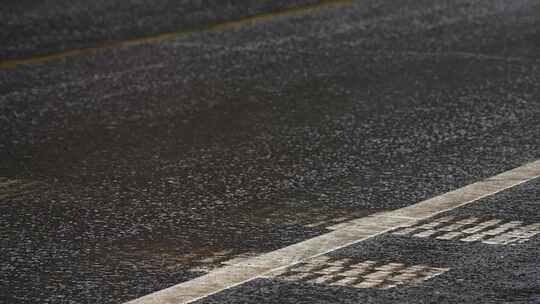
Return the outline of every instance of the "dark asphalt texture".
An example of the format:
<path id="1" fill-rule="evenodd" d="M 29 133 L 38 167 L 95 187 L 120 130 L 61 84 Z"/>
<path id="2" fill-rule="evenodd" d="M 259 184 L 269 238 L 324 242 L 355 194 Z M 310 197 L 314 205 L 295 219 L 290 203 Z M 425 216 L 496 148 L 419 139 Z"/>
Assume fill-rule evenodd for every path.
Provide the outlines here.
<path id="1" fill-rule="evenodd" d="M 98 0 L 94 1 L 76 0 L 53 0 L 43 1 L 21 0 L 8 0 L 3 3 L 0 12 L 0 59 L 18 59 L 49 54 L 66 50 L 93 47 L 107 43 L 146 37 L 171 32 L 186 32 L 242 18 L 275 12 L 307 5 L 320 4 L 321 0 L 247 0 L 159 0 L 149 1 L 127 0 Z"/>
<path id="2" fill-rule="evenodd" d="M 502 245 L 490 245 L 478 242 L 466 242 L 394 236 L 389 234 L 384 234 L 327 254 L 334 258 L 349 258 L 356 262 L 361 262 L 365 260 L 402 263 L 406 265 L 428 265 L 434 267 L 449 268 L 449 271 L 424 282 L 404 284 L 387 290 L 369 289 L 362 289 L 303 282 L 293 282 L 276 279 L 258 279 L 194 302 L 198 304 L 256 304 L 283 304 L 312 303 L 316 304 L 347 303 L 385 304 L 396 303 L 455 303 L 466 304 L 470 303 L 487 304 L 499 303 L 514 304 L 529 304 L 540 303 L 540 236 L 538 235 L 525 243 L 508 246 Z M 507 220 L 518 219 L 527 223 L 537 223 L 540 218 L 539 197 L 540 181 L 536 180 L 454 210 L 449 213 L 444 213 L 437 217 L 452 215 L 469 217 L 474 216 Z"/>
<path id="3" fill-rule="evenodd" d="M 346 215 L 361 216 L 378 211 L 402 207 L 534 160 L 540 155 L 540 3 L 532 0 L 504 1 L 365 1 L 209 31 L 138 46 L 110 49 L 0 71 L 0 177 L 25 185 L 2 191 L 0 209 L 1 244 L 0 265 L 1 303 L 119 303 L 192 278 L 230 258 L 277 249 L 327 231 L 324 227 L 308 225 Z"/>

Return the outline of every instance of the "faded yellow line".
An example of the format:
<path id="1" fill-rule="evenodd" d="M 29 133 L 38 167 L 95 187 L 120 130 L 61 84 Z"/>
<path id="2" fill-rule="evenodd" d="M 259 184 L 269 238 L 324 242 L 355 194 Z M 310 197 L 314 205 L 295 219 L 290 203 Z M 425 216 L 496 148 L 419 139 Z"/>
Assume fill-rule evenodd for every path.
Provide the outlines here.
<path id="1" fill-rule="evenodd" d="M 65 50 L 53 53 L 26 58 L 2 60 L 0 60 L 0 69 L 13 68 L 22 65 L 27 65 L 45 62 L 77 55 L 94 52 L 101 50 L 152 43 L 201 32 L 224 29 L 243 25 L 248 23 L 266 21 L 281 16 L 293 15 L 298 13 L 317 10 L 325 7 L 337 5 L 351 4 L 353 0 L 322 0 L 318 3 L 314 4 L 308 4 L 295 7 L 279 9 L 272 12 L 247 16 L 234 20 L 219 22 L 195 28 L 187 29 L 178 31 L 163 33 L 151 36 L 127 39 L 127 40 L 102 43 L 92 47 L 88 47 Z"/>

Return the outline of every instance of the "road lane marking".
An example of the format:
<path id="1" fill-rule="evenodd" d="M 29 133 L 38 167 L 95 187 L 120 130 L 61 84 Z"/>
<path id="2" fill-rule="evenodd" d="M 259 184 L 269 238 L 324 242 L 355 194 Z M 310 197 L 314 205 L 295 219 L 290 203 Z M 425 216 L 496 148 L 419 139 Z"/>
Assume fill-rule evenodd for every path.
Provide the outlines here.
<path id="1" fill-rule="evenodd" d="M 326 256 L 320 256 L 269 274 L 262 277 L 279 279 L 284 281 L 299 282 L 313 284 L 322 284 L 328 286 L 341 286 L 355 288 L 364 288 L 387 289 L 396 287 L 403 284 L 424 282 L 449 270 L 449 268 L 430 267 L 425 265 L 412 265 L 408 266 L 401 263 L 391 263 L 375 261 L 370 261 L 354 262 L 347 258 L 330 258 Z"/>
<path id="2" fill-rule="evenodd" d="M 265 21 L 276 17 L 285 16 L 316 10 L 330 6 L 351 4 L 353 0 L 322 0 L 317 3 L 298 5 L 300 6 L 277 9 L 268 13 L 262 13 L 243 17 L 233 20 L 212 23 L 208 25 L 178 31 L 163 33 L 151 36 L 127 39 L 127 40 L 104 43 L 99 43 L 95 46 L 72 49 L 65 50 L 43 55 L 39 55 L 27 58 L 0 60 L 0 69 L 13 68 L 22 65 L 29 65 L 73 56 L 82 54 L 95 52 L 100 50 L 125 47 L 138 45 L 152 43 L 201 32 L 205 32 L 239 26 L 247 23 Z"/>
<path id="3" fill-rule="evenodd" d="M 376 261 L 370 261 L 354 262 L 347 258 L 329 258 L 326 256 L 320 256 L 269 274 L 262 277 L 273 278 L 286 281 L 299 282 L 313 284 L 322 284 L 328 286 L 341 286 L 355 288 L 364 288 L 387 289 L 393 288 L 403 284 L 424 282 L 449 270 L 449 268 L 443 268 L 431 267 L 424 265 L 405 265 L 401 263 L 391 263 Z"/>
<path id="4" fill-rule="evenodd" d="M 150 294 L 128 302 L 128 304 L 183 304 L 192 302 L 263 276 L 288 268 L 312 258 L 326 258 L 321 256 L 325 254 L 365 240 L 372 237 L 403 227 L 409 227 L 438 214 L 470 203 L 534 179 L 540 176 L 540 159 L 533 162 L 466 186 L 397 210 L 384 212 L 353 220 L 341 225 L 338 229 L 311 239 L 261 255 L 244 260 L 239 263 L 217 269 L 205 275 Z M 376 282 L 367 281 L 360 286 L 371 288 L 377 286 Z M 538 228 L 534 224 L 527 227 L 522 233 L 526 234 Z M 452 222 L 452 218 L 446 218 L 438 222 L 445 223 Z M 403 280 L 411 274 L 403 274 Z"/>
<path id="5" fill-rule="evenodd" d="M 520 221 L 506 221 L 499 219 L 482 219 L 475 217 L 465 217 L 455 219 L 455 221 L 445 222 L 442 227 L 440 222 L 437 227 L 430 227 L 434 220 L 427 223 L 422 223 L 400 228 L 391 232 L 391 234 L 402 236 L 410 236 L 423 238 L 430 237 L 442 240 L 455 240 L 465 242 L 481 242 L 487 244 L 507 245 L 524 243 L 540 233 L 540 223 L 525 224 Z"/>

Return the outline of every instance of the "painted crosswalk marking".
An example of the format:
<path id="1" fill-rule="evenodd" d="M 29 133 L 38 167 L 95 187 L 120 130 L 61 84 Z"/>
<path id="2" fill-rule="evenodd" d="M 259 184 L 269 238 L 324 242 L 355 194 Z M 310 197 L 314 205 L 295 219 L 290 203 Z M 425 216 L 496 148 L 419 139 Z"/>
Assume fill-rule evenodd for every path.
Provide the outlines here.
<path id="1" fill-rule="evenodd" d="M 435 219 L 427 222 L 399 228 L 391 233 L 395 235 L 419 237 L 420 238 L 431 237 L 442 240 L 457 240 L 465 242 L 480 242 L 488 244 L 496 244 L 503 245 L 524 243 L 540 233 L 540 223 L 525 224 L 520 221 L 506 221 L 499 219 L 482 219 L 475 217 L 467 217 L 461 218 L 447 217 L 442 219 Z"/>
<path id="2" fill-rule="evenodd" d="M 266 277 L 275 278 L 287 281 L 302 282 L 313 284 L 321 284 L 333 286 L 342 286 L 356 288 L 364 288 L 387 289 L 406 284 L 422 282 L 441 274 L 449 270 L 448 268 L 431 267 L 424 265 L 407 265 L 400 263 L 390 263 L 366 260 L 368 261 L 355 262 L 348 259 L 336 259 L 325 256 L 321 256 L 292 266 L 282 270 L 268 274 Z"/>

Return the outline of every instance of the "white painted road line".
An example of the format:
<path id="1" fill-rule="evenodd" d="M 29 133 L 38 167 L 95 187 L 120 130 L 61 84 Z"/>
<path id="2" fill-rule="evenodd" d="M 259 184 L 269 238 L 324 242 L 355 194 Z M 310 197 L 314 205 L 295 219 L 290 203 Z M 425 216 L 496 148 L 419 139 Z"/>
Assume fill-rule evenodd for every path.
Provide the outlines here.
<path id="1" fill-rule="evenodd" d="M 295 282 L 301 281 L 306 283 L 321 284 L 332 286 L 344 286 L 354 288 L 365 288 L 388 289 L 404 284 L 411 283 L 416 283 L 428 280 L 449 270 L 448 268 L 436 268 L 423 265 L 406 265 L 399 263 L 392 263 L 372 261 L 352 262 L 347 258 L 340 258 L 334 261 L 328 261 L 326 256 L 320 256 L 278 271 L 270 273 L 266 277 Z M 313 268 L 321 268 L 315 272 Z M 341 265 L 338 268 L 335 264 Z"/>
<path id="2" fill-rule="evenodd" d="M 500 244 L 505 245 L 519 243 L 524 243 L 534 236 L 540 233 L 540 223 L 534 223 L 527 225 L 520 221 L 515 221 L 505 222 L 504 220 L 494 219 L 477 223 L 480 219 L 476 217 L 466 217 L 461 219 L 456 219 L 456 223 L 450 222 L 444 223 L 450 225 L 439 227 L 431 228 L 434 224 L 439 224 L 436 219 L 426 224 L 414 225 L 411 227 L 398 228 L 390 233 L 401 236 L 428 237 L 434 237 L 441 240 L 457 240 L 465 242 L 480 242 L 488 244 Z"/>
<path id="3" fill-rule="evenodd" d="M 339 229 L 299 243 L 274 251 L 244 260 L 236 264 L 217 269 L 203 276 L 150 294 L 131 301 L 126 304 L 180 304 L 189 303 L 260 277 L 295 265 L 299 263 L 356 243 L 397 228 L 411 226 L 419 221 L 443 212 L 448 211 L 531 180 L 540 176 L 540 160 L 536 161 L 483 180 L 401 209 L 380 213 L 350 221 L 340 225 Z"/>

